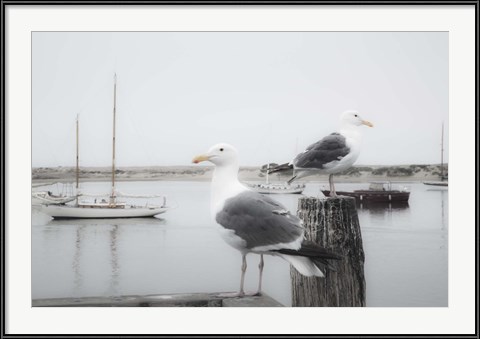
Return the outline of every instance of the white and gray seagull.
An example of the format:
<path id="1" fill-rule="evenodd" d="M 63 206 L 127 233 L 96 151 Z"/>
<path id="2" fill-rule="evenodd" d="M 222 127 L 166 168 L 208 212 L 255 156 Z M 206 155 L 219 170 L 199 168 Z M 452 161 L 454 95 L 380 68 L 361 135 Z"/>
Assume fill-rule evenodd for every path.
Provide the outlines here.
<path id="1" fill-rule="evenodd" d="M 310 145 L 301 153 L 296 156 L 291 162 L 276 166 L 270 169 L 268 173 L 272 173 L 294 169 L 294 174 L 292 178 L 288 180 L 288 184 L 298 179 L 317 174 L 329 174 L 330 194 L 331 197 L 337 197 L 333 181 L 333 174 L 341 172 L 351 167 L 357 159 L 360 153 L 362 136 L 359 127 L 363 125 L 373 127 L 372 123 L 361 118 L 358 112 L 354 111 L 345 111 L 340 118 L 340 130 L 325 137 L 317 142 Z"/>
<path id="2" fill-rule="evenodd" d="M 198 156 L 193 159 L 194 163 L 209 161 L 215 165 L 211 186 L 211 213 L 214 220 L 220 227 L 221 236 L 227 243 L 241 252 L 242 258 L 240 290 L 237 295 L 244 296 L 244 279 L 247 266 L 246 257 L 248 253 L 260 254 L 258 290 L 256 294 L 261 294 L 263 265 L 263 254 L 280 256 L 296 268 L 302 275 L 324 277 L 323 268 L 335 269 L 329 262 L 330 259 L 338 260 L 342 257 L 318 245 L 304 240 L 304 230 L 301 220 L 296 216 L 291 214 L 284 206 L 272 199 L 251 190 L 239 182 L 238 178 L 239 162 L 236 149 L 229 144 L 221 143 L 210 148 L 207 153 Z"/>

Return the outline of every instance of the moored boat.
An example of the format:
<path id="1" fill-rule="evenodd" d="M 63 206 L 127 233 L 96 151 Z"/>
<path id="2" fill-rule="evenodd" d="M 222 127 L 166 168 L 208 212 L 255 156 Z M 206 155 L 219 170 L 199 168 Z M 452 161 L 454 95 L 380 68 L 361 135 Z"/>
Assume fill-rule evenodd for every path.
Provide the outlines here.
<path id="1" fill-rule="evenodd" d="M 305 188 L 305 184 L 299 184 L 293 185 L 277 183 L 262 183 L 258 184 L 254 184 L 250 185 L 251 188 L 260 193 L 265 194 L 301 194 Z"/>
<path id="2" fill-rule="evenodd" d="M 423 184 L 433 186 L 437 186 L 448 187 L 448 173 L 445 174 L 444 167 L 444 161 L 443 156 L 444 148 L 443 144 L 444 132 L 444 125 L 442 122 L 441 146 L 441 156 L 440 173 L 440 177 L 441 181 L 427 181 L 423 182 Z"/>
<path id="3" fill-rule="evenodd" d="M 305 184 L 296 184 L 292 185 L 287 183 L 269 183 L 269 175 L 270 163 L 265 167 L 266 179 L 265 183 L 253 184 L 249 184 L 250 187 L 257 192 L 264 194 L 301 194 L 305 188 Z"/>
<path id="4" fill-rule="evenodd" d="M 114 87 L 113 118 L 112 157 L 112 170 L 111 193 L 102 195 L 106 198 L 98 199 L 91 201 L 79 201 L 78 197 L 79 179 L 79 160 L 78 149 L 79 127 L 77 117 L 77 130 L 76 137 L 77 151 L 76 180 L 77 196 L 73 199 L 75 203 L 70 205 L 66 204 L 40 204 L 40 210 L 53 218 L 126 218 L 151 217 L 165 212 L 169 209 L 166 204 L 166 199 L 164 196 L 162 205 L 154 205 L 148 204 L 137 205 L 131 204 L 118 200 L 118 193 L 115 187 L 115 174 L 116 170 L 115 163 L 115 150 L 116 96 L 116 89 L 117 83 L 115 74 Z M 82 194 L 82 196 L 92 196 L 88 194 Z M 143 195 L 138 198 L 146 198 Z"/>
<path id="5" fill-rule="evenodd" d="M 426 181 L 424 182 L 423 183 L 423 184 L 433 186 L 439 186 L 448 187 L 448 181 Z"/>
<path id="6" fill-rule="evenodd" d="M 89 219 L 112 218 L 127 218 L 150 217 L 166 212 L 167 208 L 164 204 L 163 206 L 151 205 L 139 206 L 116 202 L 115 204 L 104 203 L 100 203 L 80 203 L 76 205 L 46 205 L 42 206 L 42 211 L 51 216 L 58 219 L 65 218 L 82 218 Z"/>
<path id="7" fill-rule="evenodd" d="M 393 189 L 391 183 L 387 181 L 383 182 L 371 182 L 369 188 L 364 190 L 344 191 L 336 191 L 337 195 L 342 196 L 347 196 L 356 198 L 359 202 L 372 202 L 376 203 L 385 202 L 408 202 L 410 193 L 406 188 L 398 189 L 399 190 Z M 330 194 L 330 190 L 322 190 L 323 194 L 328 197 Z"/>

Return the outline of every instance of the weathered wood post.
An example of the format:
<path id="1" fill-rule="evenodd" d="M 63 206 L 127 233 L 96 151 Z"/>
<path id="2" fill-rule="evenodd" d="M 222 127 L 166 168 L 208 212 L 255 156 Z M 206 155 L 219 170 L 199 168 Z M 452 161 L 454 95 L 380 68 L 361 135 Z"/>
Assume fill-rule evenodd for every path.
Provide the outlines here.
<path id="1" fill-rule="evenodd" d="M 306 231 L 306 238 L 343 256 L 342 260 L 334 263 L 337 269 L 336 273 L 327 269 L 323 278 L 301 276 L 292 266 L 291 270 L 292 292 L 292 306 L 356 307 L 366 305 L 366 287 L 364 273 L 364 254 L 361 234 L 357 211 L 355 205 L 355 198 L 345 197 L 322 199 L 306 197 L 299 199 L 297 215 L 303 220 Z"/>

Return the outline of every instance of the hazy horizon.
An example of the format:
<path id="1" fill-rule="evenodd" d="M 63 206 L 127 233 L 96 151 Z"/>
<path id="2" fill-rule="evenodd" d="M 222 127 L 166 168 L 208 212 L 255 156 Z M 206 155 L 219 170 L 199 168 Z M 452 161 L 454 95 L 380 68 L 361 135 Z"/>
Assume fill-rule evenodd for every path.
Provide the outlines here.
<path id="1" fill-rule="evenodd" d="M 116 166 L 116 169 L 127 168 L 139 168 L 162 167 L 184 167 L 203 168 L 207 167 L 214 168 L 213 164 L 209 165 L 209 164 L 184 164 L 180 165 L 134 165 Z M 442 163 L 422 164 L 391 164 L 387 165 L 383 164 L 377 164 L 373 165 L 369 164 L 359 164 L 355 163 L 352 167 L 379 167 L 383 166 L 387 167 L 404 166 L 440 166 Z M 67 165 L 68 166 L 32 166 L 32 168 L 75 168 L 75 165 L 71 166 Z M 90 166 L 86 165 L 84 166 L 80 166 L 79 165 L 80 169 L 85 168 L 102 168 L 111 170 L 111 165 L 99 166 Z M 261 167 L 266 164 L 258 165 L 244 165 L 240 164 L 240 169 L 244 168 L 255 167 Z M 444 163 L 445 166 L 448 166 L 448 163 Z"/>
<path id="2" fill-rule="evenodd" d="M 116 167 L 151 166 L 189 166 L 193 157 L 219 142 L 227 142 L 238 148 L 242 166 L 260 166 L 269 162 L 283 163 L 289 161 L 308 145 L 337 130 L 339 114 L 348 109 L 358 110 L 363 118 L 374 123 L 374 128 L 363 128 L 363 148 L 356 165 L 371 165 L 440 164 L 441 125 L 445 123 L 444 162 L 448 164 L 448 32 L 89 32 L 32 32 L 32 167 L 75 167 L 75 121 L 78 114 L 80 123 L 80 167 L 102 167 L 111 165 L 112 152 L 113 78 L 117 73 L 117 126 Z"/>

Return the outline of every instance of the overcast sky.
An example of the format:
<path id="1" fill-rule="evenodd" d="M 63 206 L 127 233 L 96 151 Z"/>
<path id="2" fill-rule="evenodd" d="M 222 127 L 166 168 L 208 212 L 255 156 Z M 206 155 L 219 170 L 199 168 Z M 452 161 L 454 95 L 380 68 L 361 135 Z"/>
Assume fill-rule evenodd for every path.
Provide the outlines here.
<path id="1" fill-rule="evenodd" d="M 348 109 L 358 110 L 363 118 L 375 124 L 374 128 L 362 127 L 364 137 L 362 150 L 357 165 L 427 164 L 440 162 L 441 126 L 445 122 L 444 157 L 448 162 L 448 33 L 414 32 L 397 33 L 349 32 L 222 32 L 80 33 L 34 32 L 32 46 L 32 166 L 75 166 L 75 120 L 78 113 L 80 121 L 80 166 L 107 166 L 111 164 L 112 140 L 113 80 L 117 73 L 117 166 L 168 165 L 190 165 L 192 157 L 219 142 L 229 142 L 239 150 L 242 165 L 260 165 L 270 162 L 287 162 L 308 145 L 337 130 L 339 114 Z"/>

